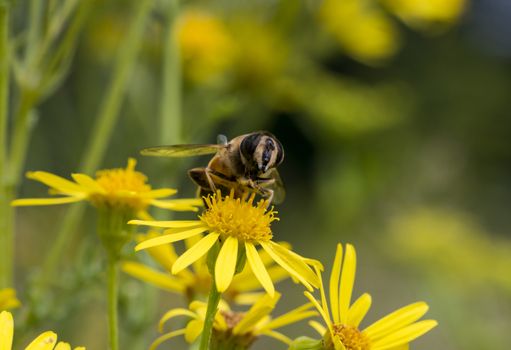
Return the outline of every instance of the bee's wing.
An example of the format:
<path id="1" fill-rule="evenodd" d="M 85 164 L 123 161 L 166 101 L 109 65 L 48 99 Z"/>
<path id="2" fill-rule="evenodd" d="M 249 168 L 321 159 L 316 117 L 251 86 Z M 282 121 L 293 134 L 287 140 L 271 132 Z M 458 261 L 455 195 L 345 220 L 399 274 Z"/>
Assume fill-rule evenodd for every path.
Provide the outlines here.
<path id="1" fill-rule="evenodd" d="M 146 148 L 142 149 L 140 153 L 146 156 L 169 157 L 187 157 L 203 155 L 212 154 L 216 153 L 220 149 L 225 147 L 225 145 L 207 144 L 184 144 L 182 145 L 161 146 Z"/>
<path id="2" fill-rule="evenodd" d="M 274 191 L 273 199 L 273 203 L 275 204 L 279 204 L 283 202 L 285 198 L 286 193 L 285 189 L 284 184 L 276 168 L 272 169 L 269 175 L 270 177 L 271 178 L 275 180 L 273 184 L 271 184 L 268 188 Z"/>

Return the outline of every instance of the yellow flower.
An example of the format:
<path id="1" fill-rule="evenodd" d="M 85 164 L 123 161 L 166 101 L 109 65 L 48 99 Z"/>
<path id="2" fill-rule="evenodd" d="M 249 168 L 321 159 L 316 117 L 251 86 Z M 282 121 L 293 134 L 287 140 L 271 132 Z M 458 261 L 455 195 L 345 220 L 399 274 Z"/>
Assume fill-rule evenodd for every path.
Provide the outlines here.
<path id="1" fill-rule="evenodd" d="M 177 190 L 169 188 L 153 189 L 147 182 L 147 177 L 142 173 L 135 170 L 136 160 L 130 157 L 126 168 L 103 170 L 97 172 L 96 180 L 85 174 L 71 174 L 74 182 L 50 173 L 42 171 L 28 172 L 26 177 L 41 182 L 50 187 L 50 193 L 64 196 L 49 198 L 19 199 L 12 201 L 12 206 L 51 205 L 69 203 L 87 200 L 99 208 L 111 208 L 129 211 L 146 218 L 146 208 L 151 205 L 157 207 L 179 211 L 197 211 L 196 207 L 201 205 L 200 199 L 186 199 L 166 200 L 162 198 L 175 194 Z"/>
<path id="2" fill-rule="evenodd" d="M 70 344 L 63 342 L 59 342 L 57 345 L 57 334 L 50 331 L 48 331 L 41 334 L 28 345 L 24 350 L 71 350 Z M 0 350 L 11 350 L 12 348 L 14 321 L 11 313 L 3 310 L 0 314 Z M 85 350 L 85 347 L 77 347 L 73 350 Z"/>
<path id="3" fill-rule="evenodd" d="M 269 86 L 278 78 L 282 76 L 284 70 L 288 65 L 289 51 L 290 53 L 289 43 L 284 39 L 275 26 L 271 24 L 256 20 L 252 17 L 240 17 L 230 23 L 230 27 L 236 47 L 235 55 L 235 59 L 233 63 L 233 70 L 238 83 L 247 87 L 256 89 Z"/>
<path id="4" fill-rule="evenodd" d="M 457 21 L 462 14 L 466 6 L 466 0 L 382 0 L 382 2 L 390 11 L 394 13 L 406 23 L 412 27 L 419 29 L 434 29 L 438 28 L 438 24 L 451 24 Z"/>
<path id="5" fill-rule="evenodd" d="M 266 294 L 258 299 L 247 312 L 233 312 L 225 302 L 220 302 L 213 324 L 213 341 L 222 349 L 221 343 L 237 344 L 236 349 L 245 349 L 260 335 L 268 336 L 290 345 L 291 341 L 287 336 L 274 330 L 279 328 L 317 315 L 316 311 L 311 311 L 311 303 L 304 305 L 271 320 L 270 314 L 281 296 L 278 292 L 272 297 Z M 193 343 L 202 332 L 207 308 L 207 303 L 195 301 L 190 304 L 189 309 L 174 309 L 167 312 L 161 319 L 159 324 L 160 332 L 167 321 L 178 316 L 186 316 L 191 318 L 185 328 L 167 333 L 158 338 L 152 345 L 150 349 L 155 349 L 163 342 L 176 336 L 184 334 L 185 340 L 189 343 Z"/>
<path id="6" fill-rule="evenodd" d="M 170 274 L 173 265 L 178 257 L 172 244 L 163 244 L 146 249 L 150 255 L 167 273 L 154 269 L 146 265 L 132 261 L 126 261 L 122 262 L 121 267 L 123 271 L 135 277 L 168 291 L 186 296 L 190 301 L 202 298 L 207 296 L 211 287 L 212 280 L 206 264 L 206 260 L 203 256 L 193 263 L 193 268 L 188 268 L 184 269 L 175 275 Z M 262 294 L 256 291 L 260 289 L 260 285 L 250 269 L 244 269 L 242 272 L 234 276 L 231 284 L 222 297 L 227 300 L 231 300 L 239 304 L 251 304 Z M 273 282 L 277 282 L 289 276 L 285 269 L 275 264 L 269 255 L 264 251 L 260 253 L 261 259 Z M 185 240 L 188 249 L 200 240 L 200 235 Z M 153 231 L 143 238 L 151 238 L 159 236 L 159 233 Z M 280 244 L 286 246 L 285 242 Z"/>
<path id="7" fill-rule="evenodd" d="M 388 17 L 376 6 L 367 1 L 361 0 L 324 0 L 320 8 L 319 18 L 325 30 L 331 34 L 338 42 L 347 54 L 358 60 L 367 64 L 373 64 L 378 63 L 393 56 L 399 47 L 399 33 Z"/>
<path id="8" fill-rule="evenodd" d="M 20 306 L 21 305 L 20 301 L 16 298 L 16 293 L 14 289 L 10 288 L 0 289 L 0 310 L 5 310 L 15 308 Z"/>
<path id="9" fill-rule="evenodd" d="M 246 256 L 249 266 L 259 282 L 270 295 L 274 295 L 274 286 L 271 278 L 255 246 L 260 245 L 267 254 L 279 265 L 310 290 L 319 285 L 318 277 L 307 264 L 319 263 L 304 258 L 293 252 L 282 245 L 272 241 L 271 223 L 277 219 L 275 210 L 265 210 L 269 204 L 267 200 L 261 200 L 254 207 L 253 203 L 255 195 L 249 197 L 246 195 L 242 198 L 233 198 L 233 193 L 223 198 L 219 191 L 216 194 L 206 198 L 207 209 L 197 220 L 189 221 L 145 221 L 133 220 L 128 223 L 168 228 L 162 236 L 149 239 L 137 245 L 135 249 L 139 250 L 187 239 L 200 235 L 204 232 L 209 232 L 178 258 L 174 262 L 171 268 L 172 274 L 177 274 L 209 252 L 219 248 L 218 255 L 215 260 L 214 271 L 215 284 L 219 292 L 224 292 L 230 286 L 238 264 L 244 261 L 237 258 Z"/>
<path id="10" fill-rule="evenodd" d="M 193 80 L 199 82 L 203 82 L 218 76 L 226 71 L 232 62 L 233 56 L 233 45 L 232 40 L 223 23 L 213 15 L 203 11 L 197 10 L 189 10 L 180 17 L 177 28 L 177 35 L 186 74 Z"/>
<path id="11" fill-rule="evenodd" d="M 342 253 L 342 246 L 338 244 L 329 283 L 330 307 L 327 303 L 325 289 L 320 285 L 321 302 L 317 301 L 310 292 L 305 292 L 306 297 L 314 304 L 326 323 L 326 327 L 314 321 L 309 322 L 324 338 L 324 348 L 339 350 L 384 350 L 389 349 L 394 350 L 401 349 L 409 344 L 413 340 L 427 332 L 436 326 L 437 322 L 433 320 L 424 320 L 417 322 L 428 310 L 428 305 L 423 302 L 414 303 L 401 308 L 382 318 L 363 330 L 358 329 L 360 324 L 371 306 L 371 296 L 366 293 L 361 296 L 351 305 L 351 299 L 355 276 L 356 264 L 356 252 L 352 245 L 347 244 L 344 260 L 341 268 Z"/>

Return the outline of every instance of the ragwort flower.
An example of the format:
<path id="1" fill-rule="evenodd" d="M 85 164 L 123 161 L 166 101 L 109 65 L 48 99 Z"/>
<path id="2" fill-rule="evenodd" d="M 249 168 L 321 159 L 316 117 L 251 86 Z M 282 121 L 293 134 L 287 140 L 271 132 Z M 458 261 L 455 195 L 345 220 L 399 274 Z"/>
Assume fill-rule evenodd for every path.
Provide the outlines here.
<path id="1" fill-rule="evenodd" d="M 16 298 L 16 293 L 14 289 L 10 288 L 5 288 L 0 290 L 0 310 L 5 310 L 15 308 L 20 306 L 21 305 L 20 301 Z"/>
<path id="2" fill-rule="evenodd" d="M 99 208 L 112 208 L 129 211 L 142 217 L 146 217 L 146 209 L 151 205 L 157 207 L 179 211 L 197 211 L 196 206 L 200 206 L 201 202 L 196 199 L 178 199 L 170 200 L 162 198 L 175 194 L 177 190 L 169 188 L 153 189 L 147 182 L 147 177 L 142 173 L 135 170 L 136 160 L 130 157 L 126 168 L 111 169 L 98 171 L 95 179 L 85 174 L 76 173 L 72 175 L 74 182 L 45 171 L 36 171 L 27 173 L 28 178 L 41 182 L 50 187 L 50 193 L 64 196 L 48 198 L 18 199 L 12 202 L 12 206 L 52 205 L 76 202 L 86 200 Z"/>
<path id="3" fill-rule="evenodd" d="M 232 64 L 234 51 L 234 44 L 231 37 L 221 19 L 212 14 L 205 12 L 202 10 L 193 9 L 185 12 L 181 15 L 178 22 L 176 35 L 178 40 L 184 65 L 185 74 L 192 80 L 199 83 L 206 82 L 214 78 L 217 78 L 227 71 Z"/>
<path id="4" fill-rule="evenodd" d="M 286 344 L 290 344 L 292 340 L 283 334 L 274 330 L 317 315 L 315 311 L 309 310 L 313 307 L 310 303 L 299 307 L 272 320 L 270 315 L 281 295 L 277 293 L 272 297 L 266 294 L 258 299 L 247 312 L 236 312 L 231 310 L 225 302 L 220 302 L 219 309 L 215 315 L 213 326 L 213 342 L 221 348 L 223 344 L 235 345 L 235 349 L 246 349 L 261 335 L 269 336 Z M 163 342 L 176 336 L 183 335 L 188 343 L 194 343 L 202 332 L 207 308 L 207 303 L 195 301 L 190 304 L 189 309 L 173 309 L 167 312 L 161 319 L 159 323 L 160 333 L 168 320 L 181 316 L 191 317 L 185 328 L 167 333 L 158 338 L 151 346 L 151 350 L 155 349 Z"/>
<path id="5" fill-rule="evenodd" d="M 308 265 L 316 263 L 298 255 L 280 244 L 273 242 L 270 224 L 277 219 L 275 211 L 266 209 L 269 204 L 267 200 L 262 200 L 253 206 L 255 195 L 246 195 L 242 198 L 233 198 L 233 192 L 228 196 L 223 197 L 218 193 L 205 198 L 207 209 L 197 220 L 189 221 L 144 221 L 134 220 L 129 223 L 168 228 L 162 236 L 149 239 L 137 245 L 136 250 L 145 249 L 198 236 L 207 231 L 208 233 L 178 258 L 172 265 L 171 272 L 177 274 L 215 248 L 219 248 L 218 255 L 215 260 L 214 271 L 215 284 L 219 292 L 224 292 L 230 286 L 238 266 L 245 256 L 252 271 L 262 286 L 270 295 L 274 295 L 274 285 L 255 245 L 260 245 L 267 254 L 279 265 L 310 290 L 319 285 L 318 277 Z"/>
<path id="6" fill-rule="evenodd" d="M 28 345 L 24 350 L 71 350 L 71 347 L 68 343 L 62 342 L 57 343 L 57 334 L 50 331 L 48 331 L 41 334 Z M 3 310 L 0 314 L 0 350 L 12 350 L 12 345 L 14 329 L 14 321 L 11 313 Z M 85 350 L 85 347 L 77 347 L 73 350 Z"/>
<path id="7" fill-rule="evenodd" d="M 189 302 L 200 299 L 207 296 L 211 287 L 212 279 L 207 267 L 206 257 L 201 257 L 193 263 L 192 267 L 186 268 L 175 275 L 171 274 L 172 266 L 179 257 L 172 244 L 163 244 L 146 249 L 152 259 L 165 270 L 165 272 L 135 261 L 123 261 L 121 265 L 122 270 L 132 276 L 170 292 L 183 295 L 187 298 Z M 260 285 L 250 269 L 245 269 L 240 273 L 235 275 L 229 288 L 224 292 L 223 297 L 228 301 L 233 301 L 239 304 L 251 304 L 261 296 Z M 266 252 L 261 251 L 260 256 L 272 281 L 277 282 L 290 276 L 285 269 L 275 263 Z M 190 248 L 201 239 L 201 234 L 185 240 L 186 247 Z M 142 235 L 145 239 L 161 236 L 156 231 L 151 231 L 146 235 Z M 290 247 L 285 243 L 279 243 L 285 247 Z"/>
<path id="8" fill-rule="evenodd" d="M 424 334 L 436 326 L 437 322 L 433 320 L 424 320 L 417 322 L 428 310 L 428 305 L 423 302 L 417 302 L 401 308 L 382 318 L 363 330 L 358 329 L 360 324 L 371 306 L 371 296 L 366 293 L 361 296 L 351 305 L 351 299 L 355 276 L 356 264 L 356 252 L 352 245 L 347 244 L 344 260 L 341 268 L 342 252 L 342 246 L 338 244 L 329 282 L 330 306 L 327 302 L 323 285 L 320 286 L 321 302 L 317 301 L 310 292 L 305 292 L 306 297 L 314 304 L 326 323 L 326 327 L 314 321 L 309 322 L 323 337 L 323 348 L 331 350 L 396 350 L 408 345 L 413 340 Z"/>

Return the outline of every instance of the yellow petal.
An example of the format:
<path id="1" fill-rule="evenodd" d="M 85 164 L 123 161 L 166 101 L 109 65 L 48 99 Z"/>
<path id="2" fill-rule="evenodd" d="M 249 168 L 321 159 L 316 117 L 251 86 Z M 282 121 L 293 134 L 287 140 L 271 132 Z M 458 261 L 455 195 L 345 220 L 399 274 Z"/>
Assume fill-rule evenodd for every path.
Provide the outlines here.
<path id="1" fill-rule="evenodd" d="M 244 334 L 250 332 L 254 330 L 256 324 L 262 319 L 270 314 L 274 308 L 280 297 L 280 293 L 275 293 L 274 297 L 268 296 L 270 295 L 265 295 L 261 298 L 245 313 L 240 321 L 233 329 L 233 334 L 239 335 Z"/>
<path id="2" fill-rule="evenodd" d="M 222 246 L 219 253 L 215 263 L 215 281 L 218 292 L 224 292 L 229 286 L 232 280 L 235 271 L 238 253 L 238 241 L 236 237 L 229 236 L 225 241 Z"/>
<path id="3" fill-rule="evenodd" d="M 78 347 L 74 348 L 74 350 L 86 350 L 86 348 L 84 347 Z"/>
<path id="4" fill-rule="evenodd" d="M 183 269 L 187 267 L 208 252 L 209 250 L 215 243 L 218 240 L 219 234 L 215 233 L 210 233 L 202 238 L 199 242 L 189 249 L 178 258 L 171 269 L 173 274 L 179 273 Z"/>
<path id="5" fill-rule="evenodd" d="M 332 269 L 330 277 L 329 289 L 330 301 L 330 307 L 333 319 L 336 324 L 340 322 L 339 303 L 339 279 L 341 270 L 341 266 L 343 251 L 341 244 L 337 244 L 336 252 Z"/>
<path id="6" fill-rule="evenodd" d="M 197 220 L 181 220 L 161 221 L 130 220 L 127 224 L 138 225 L 167 228 L 189 228 L 193 227 L 202 226 L 201 221 Z"/>
<path id="7" fill-rule="evenodd" d="M 231 286 L 232 289 L 238 292 L 253 291 L 261 288 L 261 282 L 256 278 L 254 278 L 254 274 L 252 269 L 244 269 L 241 273 L 234 276 Z M 268 273 L 273 284 L 282 281 L 290 276 L 288 272 L 285 269 L 278 265 L 269 267 L 265 266 L 265 268 Z M 258 252 L 259 257 L 261 257 L 261 253 L 265 253 L 263 249 Z"/>
<path id="8" fill-rule="evenodd" d="M 433 320 L 426 320 L 424 321 L 418 322 L 407 326 L 373 343 L 371 349 L 376 350 L 383 350 L 392 349 L 401 345 L 406 344 L 426 333 L 436 326 L 437 326 L 437 322 Z"/>
<path id="9" fill-rule="evenodd" d="M 179 308 L 177 309 L 173 309 L 169 311 L 166 312 L 161 318 L 158 326 L 159 332 L 163 332 L 163 328 L 166 322 L 173 318 L 177 317 L 178 316 L 187 316 L 193 319 L 197 319 L 197 315 L 193 312 L 187 309 Z"/>
<path id="10" fill-rule="evenodd" d="M 326 298 L 325 292 L 322 281 L 322 277 L 321 272 L 318 267 L 315 267 L 316 271 L 316 273 L 319 277 L 319 281 L 320 285 L 319 287 L 321 300 L 321 304 L 324 311 L 325 309 L 325 313 L 328 318 L 328 324 L 332 324 L 332 322 L 330 318 L 330 314 Z"/>
<path id="11" fill-rule="evenodd" d="M 54 350 L 71 350 L 71 348 L 70 344 L 63 342 L 59 342 L 55 348 Z"/>
<path id="12" fill-rule="evenodd" d="M 322 325 L 319 322 L 315 321 L 309 321 L 308 323 L 322 338 L 325 334 L 327 329 Z"/>
<path id="13" fill-rule="evenodd" d="M 347 325 L 353 326 L 358 328 L 359 325 L 367 313 L 371 305 L 372 300 L 369 294 L 365 293 L 357 299 L 354 303 L 350 308 L 348 312 Z"/>
<path id="14" fill-rule="evenodd" d="M 86 198 L 83 196 L 71 196 L 69 197 L 45 198 L 37 198 L 17 199 L 11 202 L 11 206 L 33 206 L 50 205 L 54 205 L 71 203 L 80 201 Z"/>
<path id="15" fill-rule="evenodd" d="M 198 259 L 192 264 L 194 272 L 197 275 L 208 275 L 209 277 L 209 273 L 205 257 L 203 257 Z M 202 239 L 202 235 L 197 235 L 199 236 L 194 236 L 184 240 L 186 249 L 190 248 Z"/>
<path id="16" fill-rule="evenodd" d="M 330 318 L 328 315 L 328 310 L 324 310 L 320 304 L 314 297 L 310 292 L 304 292 L 304 294 L 311 302 L 312 303 L 323 318 L 329 329 L 331 329 L 332 325 Z"/>
<path id="17" fill-rule="evenodd" d="M 62 177 L 43 171 L 37 171 L 33 172 L 27 172 L 27 178 L 35 180 L 41 182 L 50 187 L 56 190 L 61 193 L 66 194 L 72 195 L 77 194 L 85 194 L 89 191 L 81 186 Z"/>
<path id="18" fill-rule="evenodd" d="M 205 323 L 201 320 L 192 320 L 187 324 L 185 334 L 185 341 L 191 344 L 192 343 L 197 339 L 202 332 L 204 324 Z"/>
<path id="19" fill-rule="evenodd" d="M 138 244 L 135 248 L 136 252 L 137 251 L 164 244 L 180 241 L 193 236 L 203 233 L 208 228 L 204 227 L 196 227 L 178 233 L 168 234 L 153 238 L 149 239 Z"/>
<path id="20" fill-rule="evenodd" d="M 21 305 L 20 301 L 16 298 L 16 291 L 12 288 L 5 288 L 0 290 L 0 310 L 5 310 L 15 308 L 20 306 Z"/>
<path id="21" fill-rule="evenodd" d="M 292 340 L 286 336 L 278 332 L 269 330 L 266 330 L 260 333 L 273 338 L 282 342 L 288 345 L 292 344 Z"/>
<path id="22" fill-rule="evenodd" d="M 251 305 L 253 304 L 262 297 L 265 293 L 266 292 L 256 292 L 252 293 L 246 293 L 236 294 L 234 298 L 234 302 L 237 304 L 242 305 Z"/>
<path id="23" fill-rule="evenodd" d="M 166 188 L 160 188 L 162 189 L 158 189 L 152 190 L 148 192 L 141 193 L 140 196 L 146 198 L 161 198 L 170 196 L 176 194 L 178 191 L 176 189 Z"/>
<path id="24" fill-rule="evenodd" d="M 333 337 L 334 349 L 337 350 L 347 350 L 343 344 L 340 340 L 339 337 L 335 336 Z"/>
<path id="25" fill-rule="evenodd" d="M 297 259 L 289 254 L 286 254 L 287 250 L 270 241 L 269 243 L 263 242 L 259 242 L 263 248 L 274 260 L 277 263 L 289 272 L 293 276 L 299 280 L 307 289 L 312 290 L 311 284 L 314 282 L 314 284 L 317 288 L 319 282 L 317 277 L 307 265 L 302 261 Z"/>
<path id="26" fill-rule="evenodd" d="M 261 327 L 260 331 L 276 329 L 302 320 L 307 318 L 316 316 L 319 314 L 315 311 L 295 311 L 293 310 L 282 315 L 272 320 L 268 323 Z"/>
<path id="27" fill-rule="evenodd" d="M 341 274 L 340 289 L 339 303 L 340 323 L 346 324 L 348 316 L 348 312 L 351 301 L 352 292 L 355 279 L 356 267 L 356 252 L 354 248 L 351 244 L 346 244 L 346 250 Z"/>
<path id="28" fill-rule="evenodd" d="M 254 274 L 268 294 L 273 297 L 275 292 L 274 286 L 272 281 L 256 249 L 252 243 L 245 242 L 246 254 L 248 262 Z"/>
<path id="29" fill-rule="evenodd" d="M 185 329 L 182 329 L 171 332 L 170 332 L 159 337 L 152 343 L 149 349 L 150 350 L 154 350 L 161 344 L 167 340 L 168 340 L 174 337 L 181 335 L 185 333 Z"/>
<path id="30" fill-rule="evenodd" d="M 76 173 L 71 175 L 76 182 L 77 183 L 89 192 L 95 192 L 103 194 L 106 193 L 105 189 L 99 185 L 99 183 L 89 176 L 85 174 Z"/>
<path id="31" fill-rule="evenodd" d="M 2 311 L 0 314 L 0 350 L 11 350 L 13 337 L 13 331 L 14 323 L 13 318 L 11 313 L 7 311 Z"/>
<path id="32" fill-rule="evenodd" d="M 126 261 L 121 264 L 121 268 L 124 272 L 129 274 L 139 279 L 171 292 L 182 293 L 185 291 L 186 285 L 181 281 L 167 274 L 154 270 L 144 265 L 139 263 Z"/>
<path id="33" fill-rule="evenodd" d="M 181 200 L 160 200 L 155 199 L 151 200 L 150 204 L 156 207 L 177 211 L 198 211 L 197 207 L 189 204 Z"/>
<path id="34" fill-rule="evenodd" d="M 28 345 L 25 350 L 52 350 L 54 347 L 57 341 L 57 336 L 54 332 L 48 331 L 41 334 Z"/>
<path id="35" fill-rule="evenodd" d="M 384 317 L 374 323 L 362 332 L 374 341 L 387 335 L 397 330 L 414 322 L 423 316 L 429 308 L 427 304 L 423 302 L 417 302 L 403 307 Z"/>

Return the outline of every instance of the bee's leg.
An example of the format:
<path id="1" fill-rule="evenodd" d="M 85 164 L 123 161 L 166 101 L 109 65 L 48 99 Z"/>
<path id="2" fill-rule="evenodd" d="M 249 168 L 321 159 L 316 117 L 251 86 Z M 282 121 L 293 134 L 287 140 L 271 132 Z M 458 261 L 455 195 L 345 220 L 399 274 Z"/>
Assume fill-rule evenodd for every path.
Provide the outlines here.
<path id="1" fill-rule="evenodd" d="M 211 174 L 211 170 L 208 168 L 193 168 L 188 171 L 188 173 L 191 179 L 200 187 L 204 189 L 208 189 L 214 192 L 216 188 L 213 181 L 212 182 Z"/>
<path id="2" fill-rule="evenodd" d="M 212 179 L 212 173 L 210 169 L 209 168 L 205 168 L 205 174 L 210 188 L 213 193 L 216 192 L 216 187 Z"/>
<path id="3" fill-rule="evenodd" d="M 274 191 L 271 189 L 262 189 L 264 193 L 265 191 L 266 196 L 265 197 L 267 198 L 268 202 L 266 209 L 272 204 L 274 195 Z"/>
<path id="4" fill-rule="evenodd" d="M 274 195 L 274 190 L 269 188 L 265 187 L 272 184 L 275 182 L 274 179 L 260 179 L 254 181 L 250 180 L 251 184 L 252 189 L 253 188 L 259 193 L 268 201 L 267 208 L 270 206 L 273 201 Z"/>

